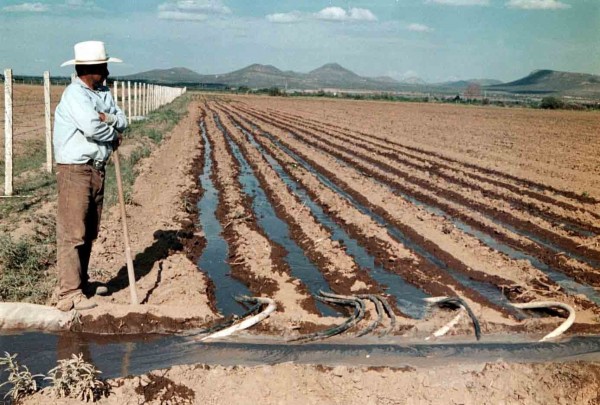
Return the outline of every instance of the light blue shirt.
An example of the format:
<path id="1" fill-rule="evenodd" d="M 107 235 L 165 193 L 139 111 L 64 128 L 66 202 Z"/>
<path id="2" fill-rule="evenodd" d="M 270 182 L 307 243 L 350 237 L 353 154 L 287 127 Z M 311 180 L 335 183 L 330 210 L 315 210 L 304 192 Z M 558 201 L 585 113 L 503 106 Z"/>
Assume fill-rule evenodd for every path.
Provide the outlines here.
<path id="1" fill-rule="evenodd" d="M 117 107 L 111 94 L 107 87 L 101 87 L 95 90 L 91 89 L 77 77 L 65 90 L 57 107 L 55 113 L 53 145 L 56 163 L 65 164 L 84 164 L 90 160 L 107 161 L 112 151 L 112 143 L 117 137 L 117 131 L 121 132 L 127 128 L 127 119 L 121 109 Z M 102 122 L 99 117 L 100 112 L 105 113 L 107 117 L 107 122 Z"/>

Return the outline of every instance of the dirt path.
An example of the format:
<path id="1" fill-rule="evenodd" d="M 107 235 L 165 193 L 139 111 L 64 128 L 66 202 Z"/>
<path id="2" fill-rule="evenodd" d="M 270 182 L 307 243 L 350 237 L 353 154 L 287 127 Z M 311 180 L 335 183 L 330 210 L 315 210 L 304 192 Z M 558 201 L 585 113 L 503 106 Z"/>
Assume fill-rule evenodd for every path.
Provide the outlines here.
<path id="1" fill-rule="evenodd" d="M 538 405 L 597 404 L 600 399 L 600 363 L 511 364 L 499 361 L 495 363 L 453 364 L 417 369 L 411 367 L 383 368 L 370 368 L 339 366 L 333 367 L 287 364 L 251 367 L 193 366 L 178 366 L 168 370 L 160 370 L 141 376 L 112 381 L 113 393 L 97 404 L 226 404 L 287 404 L 291 405 L 318 404 L 407 404 L 440 405 L 453 404 L 476 405 L 517 404 Z M 41 404 L 48 400 L 58 404 L 77 404 L 75 400 L 56 400 L 47 393 L 38 395 L 25 404 Z"/>

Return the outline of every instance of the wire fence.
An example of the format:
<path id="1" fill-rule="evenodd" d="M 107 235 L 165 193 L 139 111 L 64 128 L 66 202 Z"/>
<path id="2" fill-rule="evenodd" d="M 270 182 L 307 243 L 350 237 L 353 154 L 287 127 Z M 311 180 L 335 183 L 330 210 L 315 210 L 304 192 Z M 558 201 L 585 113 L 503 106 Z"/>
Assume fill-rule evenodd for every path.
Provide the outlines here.
<path id="1" fill-rule="evenodd" d="M 70 81 L 63 78 L 51 78 L 47 71 L 42 77 L 24 77 L 14 78 L 11 69 L 4 69 L 4 75 L 0 77 L 0 129 L 4 134 L 4 141 L 0 145 L 0 159 L 5 179 L 2 196 L 13 196 L 14 163 L 20 159 L 25 159 L 45 148 L 46 158 L 43 164 L 46 171 L 51 172 L 53 167 L 52 145 L 52 128 L 55 110 L 66 86 L 76 79 L 73 75 Z M 146 83 L 115 81 L 108 84 L 117 104 L 125 114 L 129 122 L 142 119 L 152 111 L 170 102 L 186 92 L 186 88 L 169 87 Z"/>

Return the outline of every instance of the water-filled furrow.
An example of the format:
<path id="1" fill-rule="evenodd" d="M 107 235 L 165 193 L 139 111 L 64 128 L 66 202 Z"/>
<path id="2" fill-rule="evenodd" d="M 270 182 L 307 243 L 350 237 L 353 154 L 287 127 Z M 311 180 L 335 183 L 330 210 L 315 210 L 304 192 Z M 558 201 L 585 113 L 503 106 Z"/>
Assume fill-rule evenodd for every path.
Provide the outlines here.
<path id="1" fill-rule="evenodd" d="M 511 249 L 519 250 L 530 256 L 537 257 L 536 262 L 543 263 L 542 268 L 557 271 L 561 271 L 566 274 L 563 276 L 554 273 L 552 277 L 562 279 L 567 278 L 572 279 L 573 283 L 565 282 L 564 284 L 573 286 L 578 283 L 580 283 L 578 290 L 584 290 L 593 291 L 585 285 L 591 283 L 595 283 L 597 279 L 596 274 L 582 273 L 577 273 L 573 276 L 569 275 L 572 270 L 569 266 L 563 265 L 556 254 L 564 255 L 588 264 L 593 267 L 598 268 L 599 263 L 595 260 L 575 253 L 567 252 L 563 252 L 551 242 L 523 229 L 518 229 L 507 223 L 505 218 L 499 220 L 494 216 L 490 216 L 485 213 L 481 213 L 484 217 L 493 222 L 503 226 L 508 230 L 532 241 L 538 243 L 532 247 L 527 247 L 520 242 L 513 241 L 509 238 L 505 237 L 499 239 L 492 232 L 494 231 L 483 225 L 479 224 L 478 221 L 466 218 L 466 222 L 489 235 L 499 243 L 504 243 Z M 406 188 L 404 184 L 391 180 L 380 179 L 399 193 L 407 193 L 411 191 Z M 463 217 L 460 213 L 455 213 L 450 215 L 454 209 L 443 204 L 434 201 L 435 205 L 446 213 L 450 217 Z M 430 197 L 418 191 L 412 191 L 413 196 L 423 203 L 427 205 L 432 201 Z M 340 162 L 340 159 L 336 156 L 337 152 L 331 151 L 331 156 Z M 296 136 L 296 133 L 290 132 L 291 136 Z M 308 140 L 307 143 L 312 144 Z"/>
<path id="2" fill-rule="evenodd" d="M 399 229 L 389 222 L 384 218 L 359 202 L 352 196 L 337 185 L 327 177 L 318 171 L 304 159 L 284 145 L 276 138 L 269 133 L 264 131 L 259 131 L 266 137 L 313 175 L 317 176 L 322 183 L 343 197 L 362 213 L 369 216 L 379 224 L 385 227 L 392 236 L 402 243 L 409 249 L 416 253 L 435 266 L 445 271 L 460 284 L 477 292 L 493 303 L 518 317 L 520 311 L 516 311 L 510 304 L 507 299 L 495 285 L 474 280 L 452 268 L 446 263 L 409 238 Z M 260 130 L 254 124 L 248 122 L 256 130 Z"/>
<path id="3" fill-rule="evenodd" d="M 263 230 L 269 239 L 283 247 L 287 253 L 284 258 L 290 269 L 293 276 L 301 280 L 306 286 L 312 295 L 318 295 L 320 290 L 331 292 L 328 284 L 319 270 L 306 256 L 304 252 L 291 237 L 287 223 L 279 218 L 249 164 L 238 147 L 221 124 L 219 117 L 215 114 L 214 119 L 218 128 L 223 134 L 240 168 L 238 180 L 242 186 L 243 192 L 252 199 L 252 208 L 258 224 Z M 340 314 L 329 306 L 317 300 L 316 305 L 323 316 L 335 316 Z"/>
<path id="4" fill-rule="evenodd" d="M 475 229 L 464 222 L 450 216 L 444 211 L 436 207 L 431 206 L 399 191 L 391 188 L 374 179 L 372 180 L 392 190 L 398 195 L 415 205 L 420 207 L 433 214 L 439 216 L 443 216 L 453 223 L 458 229 L 476 238 L 487 246 L 500 252 L 515 260 L 527 260 L 536 268 L 544 273 L 553 281 L 565 289 L 566 292 L 572 295 L 582 294 L 598 305 L 600 305 L 600 294 L 591 286 L 577 282 L 563 273 L 558 271 L 535 257 L 513 248 L 495 239 L 488 234 Z"/>
<path id="5" fill-rule="evenodd" d="M 458 192 L 447 189 L 442 189 L 424 180 L 416 178 L 409 173 L 369 156 L 358 153 L 346 147 L 319 137 L 319 141 L 327 146 L 322 146 L 317 143 L 308 135 L 300 135 L 287 128 L 286 130 L 293 136 L 300 141 L 322 150 L 345 161 L 350 159 L 347 155 L 354 156 L 358 163 L 365 162 L 374 166 L 387 173 L 393 173 L 406 181 L 433 193 L 438 193 L 455 202 L 466 206 L 477 211 L 487 219 L 510 230 L 514 233 L 531 240 L 548 250 L 553 254 L 559 253 L 596 268 L 600 268 L 600 262 L 592 257 L 598 256 L 597 252 L 583 248 L 587 256 L 577 253 L 578 247 L 572 240 L 532 223 L 516 217 L 507 212 L 497 211 L 482 203 L 468 199 Z M 417 191 L 415 194 L 419 194 L 421 199 L 427 199 L 426 195 Z M 255 118 L 264 119 L 264 117 L 251 113 Z M 406 189 L 401 183 L 396 182 L 396 186 Z M 281 128 L 281 124 L 272 124 Z"/>
<path id="6" fill-rule="evenodd" d="M 409 284 L 400 276 L 387 271 L 375 263 L 375 258 L 366 251 L 355 239 L 350 237 L 331 217 L 324 212 L 320 205 L 314 202 L 307 193 L 296 181 L 292 180 L 279 163 L 259 144 L 251 133 L 234 123 L 238 129 L 243 132 L 250 143 L 257 148 L 291 191 L 298 196 L 320 223 L 331 232 L 333 240 L 341 241 L 346 248 L 347 253 L 351 255 L 359 266 L 368 270 L 370 275 L 380 284 L 389 288 L 385 291 L 394 297 L 399 309 L 405 314 L 413 318 L 421 318 L 425 315 L 426 309 L 423 299 L 429 296 L 421 290 Z"/>
<path id="7" fill-rule="evenodd" d="M 309 128 L 319 132 L 327 131 L 326 134 L 344 142 L 350 142 L 357 146 L 393 160 L 398 160 L 418 170 L 424 170 L 423 165 L 429 166 L 426 170 L 456 184 L 467 187 L 477 189 L 496 198 L 505 200 L 511 205 L 513 209 L 528 212 L 546 220 L 548 223 L 555 224 L 573 233 L 583 237 L 595 237 L 598 233 L 598 227 L 586 222 L 581 222 L 577 219 L 563 216 L 555 213 L 545 212 L 539 207 L 531 206 L 511 196 L 505 196 L 494 191 L 485 189 L 445 173 L 440 169 L 445 169 L 458 172 L 476 181 L 492 184 L 497 187 L 504 188 L 519 195 L 529 195 L 527 191 L 505 183 L 482 177 L 442 163 L 439 159 L 429 160 L 411 153 L 389 148 L 389 144 L 385 145 L 363 137 L 358 138 L 338 130 L 334 130 L 337 134 L 302 121 L 282 116 L 284 120 L 292 121 L 296 127 Z M 559 206 L 566 209 L 578 211 L 577 207 L 563 203 L 542 194 L 536 194 L 532 197 L 544 202 Z M 405 158 L 420 162 L 420 164 L 413 163 Z M 270 114 L 272 118 L 283 114 Z"/>
<path id="8" fill-rule="evenodd" d="M 213 167 L 212 152 L 212 147 L 208 139 L 203 121 L 200 125 L 204 147 L 204 159 L 203 170 L 200 180 L 204 192 L 197 205 L 199 213 L 199 221 L 205 235 L 206 245 L 197 263 L 200 269 L 204 271 L 212 281 L 215 287 L 214 291 L 217 308 L 221 314 L 227 315 L 231 314 L 240 315 L 246 311 L 233 297 L 240 295 L 252 295 L 246 286 L 231 276 L 231 269 L 228 262 L 229 252 L 227 243 L 222 236 L 222 227 L 216 216 L 216 210 L 219 202 L 218 193 L 211 179 Z"/>

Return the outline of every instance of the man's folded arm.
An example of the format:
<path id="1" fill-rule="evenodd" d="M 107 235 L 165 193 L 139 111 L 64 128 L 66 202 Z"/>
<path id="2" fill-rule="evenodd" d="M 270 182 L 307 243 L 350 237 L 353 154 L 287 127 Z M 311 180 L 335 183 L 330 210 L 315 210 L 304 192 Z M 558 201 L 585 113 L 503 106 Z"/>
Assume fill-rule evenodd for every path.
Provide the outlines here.
<path id="1" fill-rule="evenodd" d="M 80 92 L 75 91 L 70 93 L 67 98 L 67 108 L 73 121 L 78 129 L 82 132 L 84 136 L 97 142 L 110 142 L 114 140 L 116 136 L 116 130 L 101 120 L 98 112 L 96 111 L 93 103 L 88 96 Z"/>

